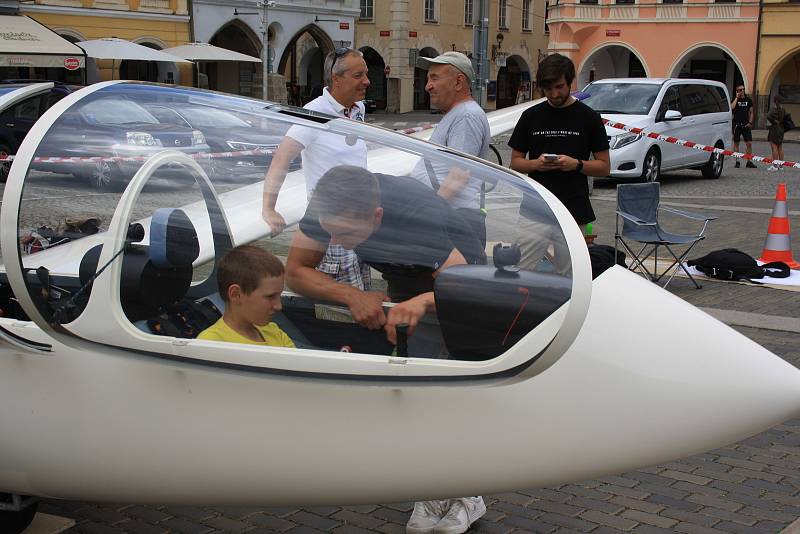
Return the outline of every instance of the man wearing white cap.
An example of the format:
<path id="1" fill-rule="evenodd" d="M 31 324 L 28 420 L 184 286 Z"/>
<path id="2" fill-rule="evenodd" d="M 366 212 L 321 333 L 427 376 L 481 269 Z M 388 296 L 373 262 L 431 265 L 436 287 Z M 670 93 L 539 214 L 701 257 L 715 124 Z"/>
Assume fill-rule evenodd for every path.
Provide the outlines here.
<path id="1" fill-rule="evenodd" d="M 475 78 L 473 67 L 470 59 L 462 53 L 453 51 L 444 53 L 434 58 L 419 58 L 416 66 L 428 70 L 426 89 L 430 96 L 431 104 L 445 114 L 433 132 L 430 141 L 485 159 L 488 155 L 491 138 L 489 124 L 485 113 L 478 103 L 473 100 L 471 93 L 471 84 Z M 418 180 L 431 185 L 438 193 L 453 206 L 470 225 L 472 230 L 484 246 L 486 242 L 485 225 L 485 215 L 481 180 L 470 176 L 465 170 L 434 164 L 422 159 L 415 168 L 411 175 Z"/>
<path id="2" fill-rule="evenodd" d="M 475 77 L 470 58 L 459 52 L 446 52 L 434 58 L 419 58 L 417 67 L 428 70 L 426 89 L 430 96 L 431 104 L 445 113 L 430 138 L 432 142 L 483 158 L 488 155 L 491 136 L 486 113 L 471 97 L 471 84 Z M 484 249 L 486 244 L 485 213 L 483 207 L 482 182 L 461 168 L 438 165 L 422 159 L 412 172 L 411 176 L 424 183 L 429 184 L 451 205 L 455 208 L 469 226 L 465 231 L 476 235 Z M 406 531 L 411 534 L 435 533 L 440 534 L 459 534 L 467 531 L 472 523 L 486 513 L 486 506 L 481 496 L 417 502 L 406 527 Z"/>

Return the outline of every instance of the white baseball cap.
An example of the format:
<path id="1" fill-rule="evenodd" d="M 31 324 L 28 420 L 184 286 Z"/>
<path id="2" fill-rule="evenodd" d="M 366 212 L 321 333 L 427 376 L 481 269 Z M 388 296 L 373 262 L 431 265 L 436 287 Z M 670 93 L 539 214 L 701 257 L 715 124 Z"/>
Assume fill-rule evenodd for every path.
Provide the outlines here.
<path id="1" fill-rule="evenodd" d="M 448 64 L 453 66 L 463 73 L 471 83 L 475 79 L 475 75 L 471 61 L 464 53 L 453 51 L 448 51 L 434 58 L 419 57 L 417 61 L 417 67 L 428 70 L 432 64 Z"/>

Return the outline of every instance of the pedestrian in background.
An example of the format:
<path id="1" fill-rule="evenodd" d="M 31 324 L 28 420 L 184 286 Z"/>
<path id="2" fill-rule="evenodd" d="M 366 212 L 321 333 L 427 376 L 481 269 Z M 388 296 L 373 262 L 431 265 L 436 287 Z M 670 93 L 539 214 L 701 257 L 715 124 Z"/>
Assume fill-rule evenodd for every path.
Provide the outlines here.
<path id="1" fill-rule="evenodd" d="M 575 67 L 571 59 L 559 54 L 551 54 L 538 65 L 536 77 L 537 86 L 543 89 L 546 101 L 524 110 L 507 144 L 512 148 L 511 168 L 519 172 L 524 172 L 553 193 L 566 207 L 585 233 L 586 225 L 596 219 L 590 202 L 587 176 L 607 176 L 610 171 L 609 146 L 608 138 L 600 115 L 570 94 L 570 88 L 575 76 Z M 554 251 L 552 262 L 560 274 L 571 273 L 571 263 L 563 236 L 550 221 L 540 220 L 541 215 L 535 199 L 523 200 L 520 206 L 519 235 L 518 241 L 521 251 L 520 267 L 533 270 L 552 245 Z"/>
<path id="2" fill-rule="evenodd" d="M 331 168 L 340 165 L 367 166 L 367 147 L 362 139 L 350 144 L 344 136 L 301 126 L 292 126 L 274 155 L 265 177 L 263 196 L 262 217 L 269 226 L 273 237 L 282 232 L 286 225 L 283 216 L 276 211 L 276 204 L 290 164 L 298 155 L 302 153 L 302 166 L 306 184 L 306 191 L 309 198 L 321 176 Z M 324 66 L 327 85 L 322 91 L 322 95 L 309 102 L 304 108 L 333 115 L 337 115 L 363 122 L 365 117 L 363 100 L 370 85 L 367 68 L 362 52 L 349 48 L 340 48 L 327 55 Z M 335 279 L 363 290 L 368 290 L 370 286 L 370 272 L 368 267 L 360 261 L 355 253 L 338 245 L 332 245 L 317 268 Z"/>
<path id="3" fill-rule="evenodd" d="M 745 154 L 752 154 L 752 126 L 754 118 L 754 107 L 752 99 L 745 92 L 745 88 L 743 84 L 738 84 L 735 89 L 735 96 L 731 104 L 733 115 L 733 145 L 734 151 L 739 152 L 739 147 L 740 139 L 744 140 L 746 148 Z M 746 164 L 746 168 L 756 168 L 756 166 L 752 161 L 748 160 Z M 740 168 L 740 162 L 737 160 L 735 164 L 735 168 Z"/>
<path id="4" fill-rule="evenodd" d="M 419 58 L 418 67 L 428 70 L 426 89 L 430 96 L 431 104 L 445 114 L 431 135 L 430 141 L 445 146 L 485 159 L 489 156 L 491 137 L 490 126 L 485 112 L 472 97 L 471 84 L 476 77 L 470 59 L 462 53 L 450 51 L 433 58 Z M 463 217 L 484 247 L 486 242 L 484 194 L 483 182 L 477 177 L 470 177 L 466 170 L 447 167 L 438 162 L 432 163 L 422 158 L 410 175 L 422 183 L 430 184 Z"/>
<path id="5" fill-rule="evenodd" d="M 782 106 L 782 97 L 776 94 L 773 98 L 774 106 L 767 116 L 767 121 L 769 126 L 767 138 L 770 144 L 773 160 L 784 160 L 784 152 L 782 147 L 784 136 L 784 129 L 783 124 L 786 112 Z M 780 171 L 780 166 L 773 164 L 768 169 L 768 171 Z"/>

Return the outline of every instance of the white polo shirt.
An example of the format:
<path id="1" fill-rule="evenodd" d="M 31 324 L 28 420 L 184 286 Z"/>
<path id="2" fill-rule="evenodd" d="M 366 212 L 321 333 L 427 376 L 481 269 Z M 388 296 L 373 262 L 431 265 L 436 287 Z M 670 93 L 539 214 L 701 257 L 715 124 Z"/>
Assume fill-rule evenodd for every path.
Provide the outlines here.
<path id="1" fill-rule="evenodd" d="M 339 134 L 330 133 L 319 129 L 297 126 L 292 126 L 286 134 L 304 146 L 301 155 L 306 184 L 307 194 L 309 198 L 321 176 L 331 168 L 340 165 L 354 165 L 367 168 L 367 148 L 365 143 L 362 139 L 354 140 Z M 305 109 L 350 118 L 354 120 L 364 121 L 365 109 L 363 102 L 357 102 L 348 110 L 331 95 L 326 87 L 321 95 L 304 106 Z"/>

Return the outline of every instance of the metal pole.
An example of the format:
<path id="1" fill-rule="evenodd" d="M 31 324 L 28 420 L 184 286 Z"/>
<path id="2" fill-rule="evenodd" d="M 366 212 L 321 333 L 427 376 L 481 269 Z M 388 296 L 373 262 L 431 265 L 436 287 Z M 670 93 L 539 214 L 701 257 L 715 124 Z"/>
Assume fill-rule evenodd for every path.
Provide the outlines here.
<path id="1" fill-rule="evenodd" d="M 478 0 L 477 5 L 478 9 L 477 16 L 477 22 L 473 27 L 473 55 L 475 59 L 476 81 L 473 94 L 475 100 L 484 108 L 486 104 L 486 90 L 488 82 L 489 72 L 488 46 L 489 8 L 489 0 Z"/>
<path id="2" fill-rule="evenodd" d="M 269 53 L 268 30 L 268 14 L 269 0 L 262 0 L 263 11 L 262 30 L 262 86 L 263 84 L 262 90 L 263 100 L 268 101 L 269 97 L 268 95 L 269 65 Z"/>

